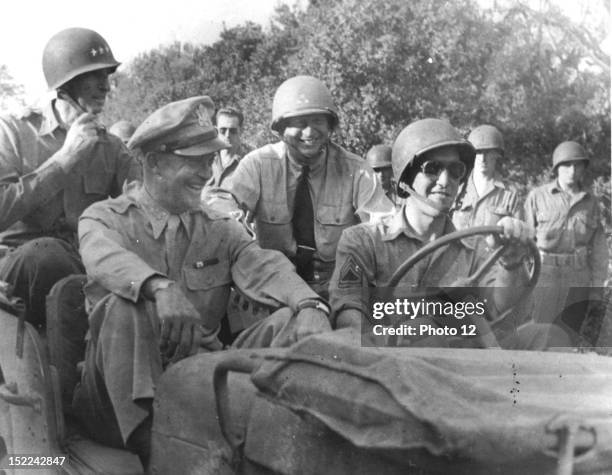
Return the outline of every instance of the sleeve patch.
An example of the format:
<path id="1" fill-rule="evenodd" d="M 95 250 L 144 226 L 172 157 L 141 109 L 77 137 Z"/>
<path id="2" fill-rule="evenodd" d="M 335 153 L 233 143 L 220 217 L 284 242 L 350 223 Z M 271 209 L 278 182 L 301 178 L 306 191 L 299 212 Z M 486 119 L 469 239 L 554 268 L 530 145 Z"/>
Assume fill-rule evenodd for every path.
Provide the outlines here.
<path id="1" fill-rule="evenodd" d="M 341 288 L 348 288 L 352 287 L 361 286 L 362 280 L 362 270 L 353 257 L 349 256 L 347 260 L 344 263 L 340 271 L 340 276 L 338 286 Z"/>

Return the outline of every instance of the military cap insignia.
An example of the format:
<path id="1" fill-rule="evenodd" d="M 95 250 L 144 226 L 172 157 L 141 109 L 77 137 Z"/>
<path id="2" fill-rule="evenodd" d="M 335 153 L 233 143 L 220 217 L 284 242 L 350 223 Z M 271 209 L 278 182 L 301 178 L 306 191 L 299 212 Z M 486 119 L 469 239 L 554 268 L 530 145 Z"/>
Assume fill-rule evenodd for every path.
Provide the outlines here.
<path id="1" fill-rule="evenodd" d="M 344 263 L 340 271 L 339 286 L 341 288 L 347 288 L 352 287 L 361 286 L 362 278 L 362 271 L 361 267 L 357 264 L 353 256 L 349 256 L 347 260 Z"/>
<path id="2" fill-rule="evenodd" d="M 213 127 L 211 119 L 207 108 L 202 104 L 200 104 L 195 111 L 199 125 L 205 128 L 211 128 Z"/>

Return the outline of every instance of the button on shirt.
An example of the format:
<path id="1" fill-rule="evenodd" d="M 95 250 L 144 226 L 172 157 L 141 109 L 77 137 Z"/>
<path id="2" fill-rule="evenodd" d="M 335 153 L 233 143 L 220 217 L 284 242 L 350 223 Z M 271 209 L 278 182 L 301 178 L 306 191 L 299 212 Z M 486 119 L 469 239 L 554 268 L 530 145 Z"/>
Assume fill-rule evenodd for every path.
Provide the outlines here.
<path id="1" fill-rule="evenodd" d="M 597 200 L 587 191 L 582 191 L 576 195 L 571 195 L 563 191 L 555 181 L 539 187 L 530 192 L 525 203 L 525 221 L 535 228 L 537 245 L 543 252 L 563 254 L 572 254 L 581 249 L 587 249 L 588 261 L 592 274 L 592 286 L 602 286 L 607 274 L 608 258 L 608 252 Z"/>
<path id="2" fill-rule="evenodd" d="M 119 196 L 124 181 L 137 177 L 139 173 L 138 167 L 119 138 L 105 133 L 94 146 L 90 157 L 77 165 L 67 174 L 57 165 L 38 168 L 62 147 L 66 137 L 66 130 L 61 128 L 50 101 L 42 111 L 27 111 L 21 116 L 0 116 L 0 240 L 3 244 L 18 245 L 35 238 L 46 236 L 57 237 L 72 240 L 76 232 L 78 218 L 82 211 L 91 204 L 111 196 Z"/>
<path id="3" fill-rule="evenodd" d="M 368 221 L 372 213 L 385 213 L 393 210 L 393 205 L 386 197 L 371 168 L 359 157 L 346 151 L 331 142 L 324 156 L 310 165 L 308 184 L 314 207 L 316 252 L 313 258 L 326 262 L 334 262 L 337 244 L 343 230 L 361 221 Z M 296 244 L 292 229 L 293 206 L 298 179 L 302 171 L 302 165 L 289 158 L 284 142 L 264 146 L 250 153 L 243 159 L 223 188 L 232 195 L 240 206 L 246 208 L 254 214 L 258 241 L 262 247 L 279 250 L 290 257 L 296 254 Z"/>
<path id="4" fill-rule="evenodd" d="M 141 298 L 141 287 L 148 278 L 156 275 L 175 276 L 185 294 L 202 316 L 204 325 L 215 330 L 226 311 L 231 282 L 251 299 L 274 308 L 288 305 L 295 311 L 300 300 L 318 297 L 295 273 L 291 264 L 283 255 L 275 251 L 263 250 L 256 244 L 240 225 L 228 217 L 202 207 L 179 215 L 180 225 L 174 235 L 177 242 L 167 243 L 169 214 L 157 205 L 140 184 L 135 182 L 130 185 L 122 196 L 94 204 L 83 213 L 79 223 L 80 252 L 89 278 L 86 294 L 90 304 L 94 304 L 101 298 L 111 292 L 134 302 Z M 180 269 L 170 269 L 168 263 L 175 261 L 177 255 L 181 263 Z M 175 257 L 168 258 L 168 244 L 176 250 Z"/>

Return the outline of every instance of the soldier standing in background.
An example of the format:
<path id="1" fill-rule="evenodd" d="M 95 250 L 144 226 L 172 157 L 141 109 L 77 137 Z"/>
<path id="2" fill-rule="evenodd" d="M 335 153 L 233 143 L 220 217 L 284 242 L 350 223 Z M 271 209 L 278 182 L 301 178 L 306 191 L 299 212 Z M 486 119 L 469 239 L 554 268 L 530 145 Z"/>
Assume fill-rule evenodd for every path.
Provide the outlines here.
<path id="1" fill-rule="evenodd" d="M 393 179 L 393 175 L 391 157 L 391 147 L 386 145 L 374 145 L 367 153 L 365 158 L 367 162 L 377 175 L 387 197 L 394 205 L 398 205 L 398 201 L 395 189 L 395 185 Z"/>
<path id="2" fill-rule="evenodd" d="M 585 187 L 583 181 L 589 158 L 584 148 L 575 141 L 567 141 L 558 145 L 553 152 L 553 169 L 556 176 L 555 180 L 530 191 L 525 204 L 525 220 L 536 230 L 536 240 L 542 256 L 542 270 L 538 286 L 533 295 L 534 306 L 533 317 L 540 322 L 563 324 L 577 335 L 587 312 L 589 302 L 600 301 L 608 265 L 608 252 L 598 204 L 594 196 Z"/>
<path id="3" fill-rule="evenodd" d="M 125 179 L 138 176 L 140 170 L 119 138 L 107 133 L 97 120 L 110 90 L 109 77 L 119 65 L 104 38 L 94 31 L 82 28 L 71 28 L 59 32 L 48 41 L 43 54 L 43 70 L 49 89 L 57 91 L 57 96 L 41 110 L 29 110 L 20 116 L 4 116 L 0 118 L 0 242 L 12 250 L 0 261 L 0 278 L 14 286 L 14 293 L 25 301 L 26 318 L 35 325 L 45 322 L 45 298 L 54 283 L 67 275 L 84 272 L 75 244 L 78 219 L 83 210 L 92 203 L 120 194 Z"/>
<path id="4" fill-rule="evenodd" d="M 212 170 L 213 174 L 206 187 L 215 187 L 222 186 L 223 182 L 234 172 L 240 160 L 249 152 L 248 148 L 242 142 L 242 132 L 244 120 L 244 116 L 240 110 L 234 107 L 225 107 L 218 110 L 215 115 L 215 125 L 220 137 L 226 141 L 230 148 L 219 151 L 215 157 Z"/>
<path id="5" fill-rule="evenodd" d="M 504 157 L 504 142 L 502 134 L 496 127 L 489 125 L 482 125 L 475 128 L 468 137 L 468 141 L 473 145 L 476 151 L 474 167 L 456 201 L 452 217 L 453 223 L 457 229 L 463 229 L 496 224 L 502 217 L 507 216 L 521 218 L 521 205 L 518 194 L 511 186 L 502 180 L 498 171 L 499 163 Z M 478 236 L 469 241 L 480 246 L 484 243 L 484 238 Z"/>

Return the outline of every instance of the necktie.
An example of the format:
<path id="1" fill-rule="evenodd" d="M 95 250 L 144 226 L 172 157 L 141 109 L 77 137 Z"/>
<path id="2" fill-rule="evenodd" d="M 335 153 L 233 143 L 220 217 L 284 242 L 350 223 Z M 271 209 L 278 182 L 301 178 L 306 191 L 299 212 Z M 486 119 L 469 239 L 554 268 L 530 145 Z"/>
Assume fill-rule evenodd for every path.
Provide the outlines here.
<path id="1" fill-rule="evenodd" d="M 180 279 L 182 264 L 181 260 L 182 258 L 180 250 L 181 246 L 177 238 L 178 238 L 179 230 L 181 223 L 179 216 L 175 215 L 170 215 L 168 219 L 165 234 L 165 238 L 166 260 L 168 268 L 168 277 L 174 280 Z"/>
<path id="2" fill-rule="evenodd" d="M 292 220 L 294 236 L 297 245 L 296 260 L 296 266 L 297 272 L 305 281 L 311 281 L 314 279 L 313 260 L 313 255 L 316 250 L 314 234 L 314 216 L 313 205 L 308 184 L 309 166 L 303 166 L 301 175 L 298 180 L 294 203 L 293 220 Z"/>

